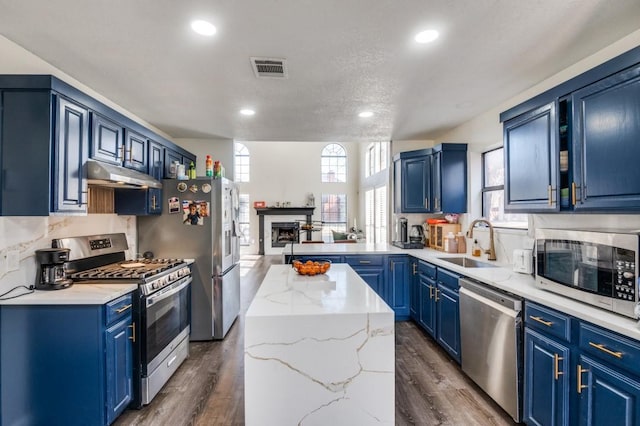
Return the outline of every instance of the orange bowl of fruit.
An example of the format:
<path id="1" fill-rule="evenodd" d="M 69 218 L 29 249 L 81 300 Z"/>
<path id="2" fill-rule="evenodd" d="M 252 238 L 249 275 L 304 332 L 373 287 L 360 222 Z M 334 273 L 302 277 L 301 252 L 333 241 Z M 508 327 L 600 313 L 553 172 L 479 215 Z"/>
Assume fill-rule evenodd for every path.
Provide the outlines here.
<path id="1" fill-rule="evenodd" d="M 332 263 L 328 260 L 318 260 L 316 261 L 308 260 L 304 262 L 299 260 L 294 260 L 291 264 L 298 274 L 311 276 L 326 273 L 329 269 Z"/>

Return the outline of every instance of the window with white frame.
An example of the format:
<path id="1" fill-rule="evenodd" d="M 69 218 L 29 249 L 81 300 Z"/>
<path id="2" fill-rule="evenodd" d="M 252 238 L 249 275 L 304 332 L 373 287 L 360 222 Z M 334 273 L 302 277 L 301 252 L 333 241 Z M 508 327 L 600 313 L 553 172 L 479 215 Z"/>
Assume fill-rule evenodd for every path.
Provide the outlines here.
<path id="1" fill-rule="evenodd" d="M 323 223 L 323 228 L 339 232 L 347 232 L 347 199 L 346 194 L 326 194 L 322 193 L 321 210 L 321 219 Z"/>
<path id="2" fill-rule="evenodd" d="M 238 221 L 240 236 L 240 245 L 247 246 L 250 244 L 250 212 L 249 205 L 250 199 L 249 194 L 239 194 L 239 216 Z"/>
<path id="3" fill-rule="evenodd" d="M 321 182 L 325 183 L 336 182 L 346 182 L 347 170 L 347 158 L 345 149 L 339 144 L 333 143 L 325 146 L 322 151 L 321 158 Z"/>
<path id="4" fill-rule="evenodd" d="M 248 148 L 242 143 L 237 142 L 235 143 L 234 168 L 235 174 L 234 178 L 235 182 L 250 182 L 250 156 Z"/>
<path id="5" fill-rule="evenodd" d="M 526 229 L 528 225 L 528 216 L 525 214 L 512 214 L 504 212 L 504 157 L 503 148 L 499 148 L 483 153 L 482 157 L 483 183 L 482 190 L 482 206 L 483 216 L 491 222 L 495 227 L 516 228 Z"/>
<path id="6" fill-rule="evenodd" d="M 368 177 L 373 175 L 387 168 L 388 164 L 387 152 L 388 146 L 388 142 L 376 142 L 370 144 L 367 148 L 365 159 L 365 176 Z"/>
<path id="7" fill-rule="evenodd" d="M 381 186 L 379 187 L 370 189 L 365 192 L 365 233 L 367 242 L 374 243 L 387 243 L 387 186 Z"/>

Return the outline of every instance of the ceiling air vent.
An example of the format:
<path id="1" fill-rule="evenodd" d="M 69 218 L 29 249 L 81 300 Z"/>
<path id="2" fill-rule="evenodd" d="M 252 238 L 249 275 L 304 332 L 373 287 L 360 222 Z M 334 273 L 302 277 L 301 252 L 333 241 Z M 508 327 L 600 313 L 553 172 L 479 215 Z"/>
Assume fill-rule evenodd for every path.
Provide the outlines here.
<path id="1" fill-rule="evenodd" d="M 287 60 L 278 58 L 266 58 L 250 57 L 254 73 L 257 78 L 288 78 L 288 73 L 285 65 Z"/>

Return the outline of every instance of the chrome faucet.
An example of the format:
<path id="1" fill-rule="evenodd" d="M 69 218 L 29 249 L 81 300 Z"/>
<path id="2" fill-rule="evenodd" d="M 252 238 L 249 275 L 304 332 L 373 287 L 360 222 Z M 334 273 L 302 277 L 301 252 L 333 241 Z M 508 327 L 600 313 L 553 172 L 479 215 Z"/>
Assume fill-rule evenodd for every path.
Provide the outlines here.
<path id="1" fill-rule="evenodd" d="M 467 238 L 473 238 L 473 230 L 474 226 L 478 223 L 485 223 L 489 227 L 490 233 L 490 245 L 489 249 L 484 252 L 488 254 L 487 260 L 495 261 L 496 259 L 495 249 L 494 242 L 494 232 L 492 224 L 486 219 L 482 218 L 474 220 L 471 224 L 467 232 Z"/>

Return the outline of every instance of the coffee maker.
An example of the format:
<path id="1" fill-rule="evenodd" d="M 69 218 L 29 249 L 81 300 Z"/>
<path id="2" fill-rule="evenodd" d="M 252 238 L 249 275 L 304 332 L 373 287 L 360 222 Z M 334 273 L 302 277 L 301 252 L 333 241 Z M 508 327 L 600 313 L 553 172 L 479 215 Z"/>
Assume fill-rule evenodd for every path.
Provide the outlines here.
<path id="1" fill-rule="evenodd" d="M 73 284 L 72 280 L 66 276 L 65 264 L 69 259 L 69 255 L 70 249 L 66 248 L 48 248 L 46 249 L 40 249 L 35 252 L 38 269 L 35 285 L 36 289 L 45 290 L 54 290 L 67 288 Z"/>

